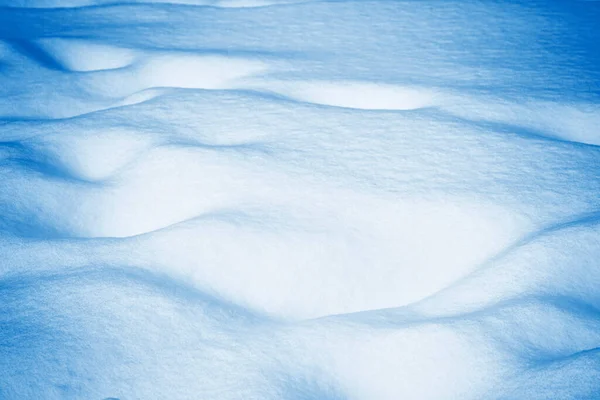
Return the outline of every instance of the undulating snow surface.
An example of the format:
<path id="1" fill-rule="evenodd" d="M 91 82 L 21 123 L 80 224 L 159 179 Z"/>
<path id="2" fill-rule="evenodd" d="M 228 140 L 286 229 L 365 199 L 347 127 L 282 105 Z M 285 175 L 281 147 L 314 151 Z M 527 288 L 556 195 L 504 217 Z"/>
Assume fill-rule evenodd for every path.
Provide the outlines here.
<path id="1" fill-rule="evenodd" d="M 72 399 L 282 399 L 409 400 L 432 399 L 600 399 L 600 2 L 577 0 L 418 0 L 342 1 L 248 0 L 161 0 L 115 3 L 109 0 L 0 0 L 0 399 Z"/>

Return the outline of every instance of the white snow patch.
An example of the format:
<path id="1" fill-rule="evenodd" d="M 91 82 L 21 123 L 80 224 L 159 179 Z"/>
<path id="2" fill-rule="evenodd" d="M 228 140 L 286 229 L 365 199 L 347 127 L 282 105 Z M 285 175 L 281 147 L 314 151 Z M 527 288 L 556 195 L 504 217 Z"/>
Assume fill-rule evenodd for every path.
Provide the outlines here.
<path id="1" fill-rule="evenodd" d="M 300 101 L 324 105 L 369 110 L 412 110 L 434 106 L 436 102 L 436 90 L 413 87 L 405 87 L 388 84 L 382 84 L 356 81 L 336 82 L 321 82 L 301 81 L 299 82 L 265 82 L 262 87 L 269 91 Z M 255 87 L 261 88 L 260 84 Z"/>
<path id="2" fill-rule="evenodd" d="M 136 58 L 136 52 L 130 49 L 116 47 L 102 44 L 87 40 L 55 38 L 46 38 L 36 41 L 39 46 L 66 68 L 72 71 L 83 72 L 96 71 L 123 68 L 128 66 L 134 63 Z"/>

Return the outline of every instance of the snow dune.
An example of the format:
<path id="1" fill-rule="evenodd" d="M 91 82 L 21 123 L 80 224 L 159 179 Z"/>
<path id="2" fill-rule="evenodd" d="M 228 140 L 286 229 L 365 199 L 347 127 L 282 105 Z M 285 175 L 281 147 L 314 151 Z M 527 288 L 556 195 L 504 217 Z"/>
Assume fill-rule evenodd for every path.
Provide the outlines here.
<path id="1" fill-rule="evenodd" d="M 594 2 L 450 1 L 251 1 L 169 2 L 6 1 L 0 14 L 0 398 L 13 399 L 402 399 L 594 399 L 600 396 L 599 270 L 600 248 L 600 48 L 600 9 Z"/>

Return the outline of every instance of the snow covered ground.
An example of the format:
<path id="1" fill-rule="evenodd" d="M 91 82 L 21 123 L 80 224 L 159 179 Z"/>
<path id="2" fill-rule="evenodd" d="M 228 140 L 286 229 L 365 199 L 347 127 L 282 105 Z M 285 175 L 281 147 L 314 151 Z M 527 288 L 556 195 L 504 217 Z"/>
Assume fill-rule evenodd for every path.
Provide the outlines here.
<path id="1" fill-rule="evenodd" d="M 600 2 L 579 0 L 380 0 L 376 1 L 230 0 L 164 0 L 115 3 L 108 0 L 0 0 L 0 399 L 260 399 L 418 400 L 423 399 L 600 399 Z"/>

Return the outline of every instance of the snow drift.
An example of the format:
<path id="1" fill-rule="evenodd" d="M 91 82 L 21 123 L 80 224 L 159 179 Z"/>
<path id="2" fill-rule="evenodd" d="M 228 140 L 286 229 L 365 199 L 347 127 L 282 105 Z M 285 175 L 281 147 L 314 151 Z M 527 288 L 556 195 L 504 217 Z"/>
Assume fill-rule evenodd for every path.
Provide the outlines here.
<path id="1" fill-rule="evenodd" d="M 600 147 L 600 2 L 453 1 L 163 1 L 122 3 L 69 0 L 4 0 L 0 16 L 0 398 L 13 399 L 542 399 L 594 399 L 600 397 Z"/>

